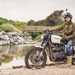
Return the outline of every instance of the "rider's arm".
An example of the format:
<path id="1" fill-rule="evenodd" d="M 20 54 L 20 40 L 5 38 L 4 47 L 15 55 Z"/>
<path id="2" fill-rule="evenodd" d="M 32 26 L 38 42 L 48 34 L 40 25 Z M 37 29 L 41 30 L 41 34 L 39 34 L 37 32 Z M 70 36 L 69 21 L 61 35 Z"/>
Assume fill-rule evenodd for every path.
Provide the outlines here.
<path id="1" fill-rule="evenodd" d="M 68 33 L 70 33 L 72 30 L 72 34 L 68 36 L 63 36 L 67 39 L 71 39 L 75 38 L 75 34 L 74 36 L 75 32 L 74 31 L 74 27 L 72 26 L 69 31 Z"/>
<path id="2" fill-rule="evenodd" d="M 66 36 L 63 38 L 67 39 L 71 39 L 75 38 L 75 36 L 73 34 L 69 36 Z"/>

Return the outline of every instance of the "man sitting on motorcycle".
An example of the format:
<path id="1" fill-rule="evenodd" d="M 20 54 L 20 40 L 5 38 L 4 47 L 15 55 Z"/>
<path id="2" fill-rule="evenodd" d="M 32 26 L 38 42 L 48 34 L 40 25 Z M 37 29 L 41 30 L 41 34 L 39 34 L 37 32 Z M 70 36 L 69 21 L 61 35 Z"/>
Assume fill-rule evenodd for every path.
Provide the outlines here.
<path id="1" fill-rule="evenodd" d="M 66 50 L 65 48 L 66 51 L 67 57 L 67 63 L 70 64 L 72 63 L 72 59 L 73 51 L 73 45 L 74 33 L 74 26 L 72 22 L 72 15 L 68 12 L 67 12 L 64 17 L 64 23 L 65 21 L 63 30 L 62 34 L 63 32 L 63 37 L 68 41 L 67 45 L 65 45 Z M 69 48 L 70 45 L 71 47 L 71 49 L 67 49 Z"/>
<path id="2" fill-rule="evenodd" d="M 72 22 L 72 15 L 68 12 L 67 12 L 64 17 L 64 26 L 61 32 L 61 34 L 59 32 L 59 36 L 60 35 L 62 35 L 63 39 L 67 40 L 68 41 L 66 45 L 65 46 L 65 52 L 67 56 L 67 63 L 71 64 L 72 62 L 72 56 L 74 52 L 73 49 L 73 41 L 75 37 L 74 32 L 74 26 Z M 45 41 L 49 38 L 46 37 L 49 35 L 49 30 L 47 28 L 45 31 L 45 35 L 43 40 Z M 43 41 L 42 44 L 44 43 Z"/>

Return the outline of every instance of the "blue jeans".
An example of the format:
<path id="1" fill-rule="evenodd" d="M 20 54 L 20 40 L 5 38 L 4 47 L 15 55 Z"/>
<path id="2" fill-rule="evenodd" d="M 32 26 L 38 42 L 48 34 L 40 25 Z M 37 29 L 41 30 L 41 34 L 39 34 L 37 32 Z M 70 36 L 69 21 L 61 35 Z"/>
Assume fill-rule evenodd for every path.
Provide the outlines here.
<path id="1" fill-rule="evenodd" d="M 73 53 L 73 44 L 72 40 L 69 40 L 67 44 L 65 46 L 65 53 L 68 55 L 66 56 L 71 56 Z"/>

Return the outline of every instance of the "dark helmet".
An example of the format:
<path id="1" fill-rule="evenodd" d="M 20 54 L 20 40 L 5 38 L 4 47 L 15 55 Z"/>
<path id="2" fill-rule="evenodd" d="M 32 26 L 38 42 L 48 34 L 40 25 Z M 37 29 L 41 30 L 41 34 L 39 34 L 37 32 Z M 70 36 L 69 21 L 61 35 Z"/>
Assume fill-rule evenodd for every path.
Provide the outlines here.
<path id="1" fill-rule="evenodd" d="M 64 19 L 68 17 L 71 19 L 72 19 L 72 15 L 68 12 L 64 15 Z"/>

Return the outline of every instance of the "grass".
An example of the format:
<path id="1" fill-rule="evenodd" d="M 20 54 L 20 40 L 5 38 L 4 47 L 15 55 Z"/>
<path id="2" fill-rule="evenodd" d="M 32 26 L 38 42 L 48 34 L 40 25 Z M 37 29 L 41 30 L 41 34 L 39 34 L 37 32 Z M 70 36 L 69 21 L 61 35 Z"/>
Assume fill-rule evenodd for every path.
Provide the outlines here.
<path id="1" fill-rule="evenodd" d="M 11 31 L 21 32 L 21 31 L 11 24 L 8 23 L 0 25 L 0 30 L 8 32 L 8 31 L 13 32 Z"/>

